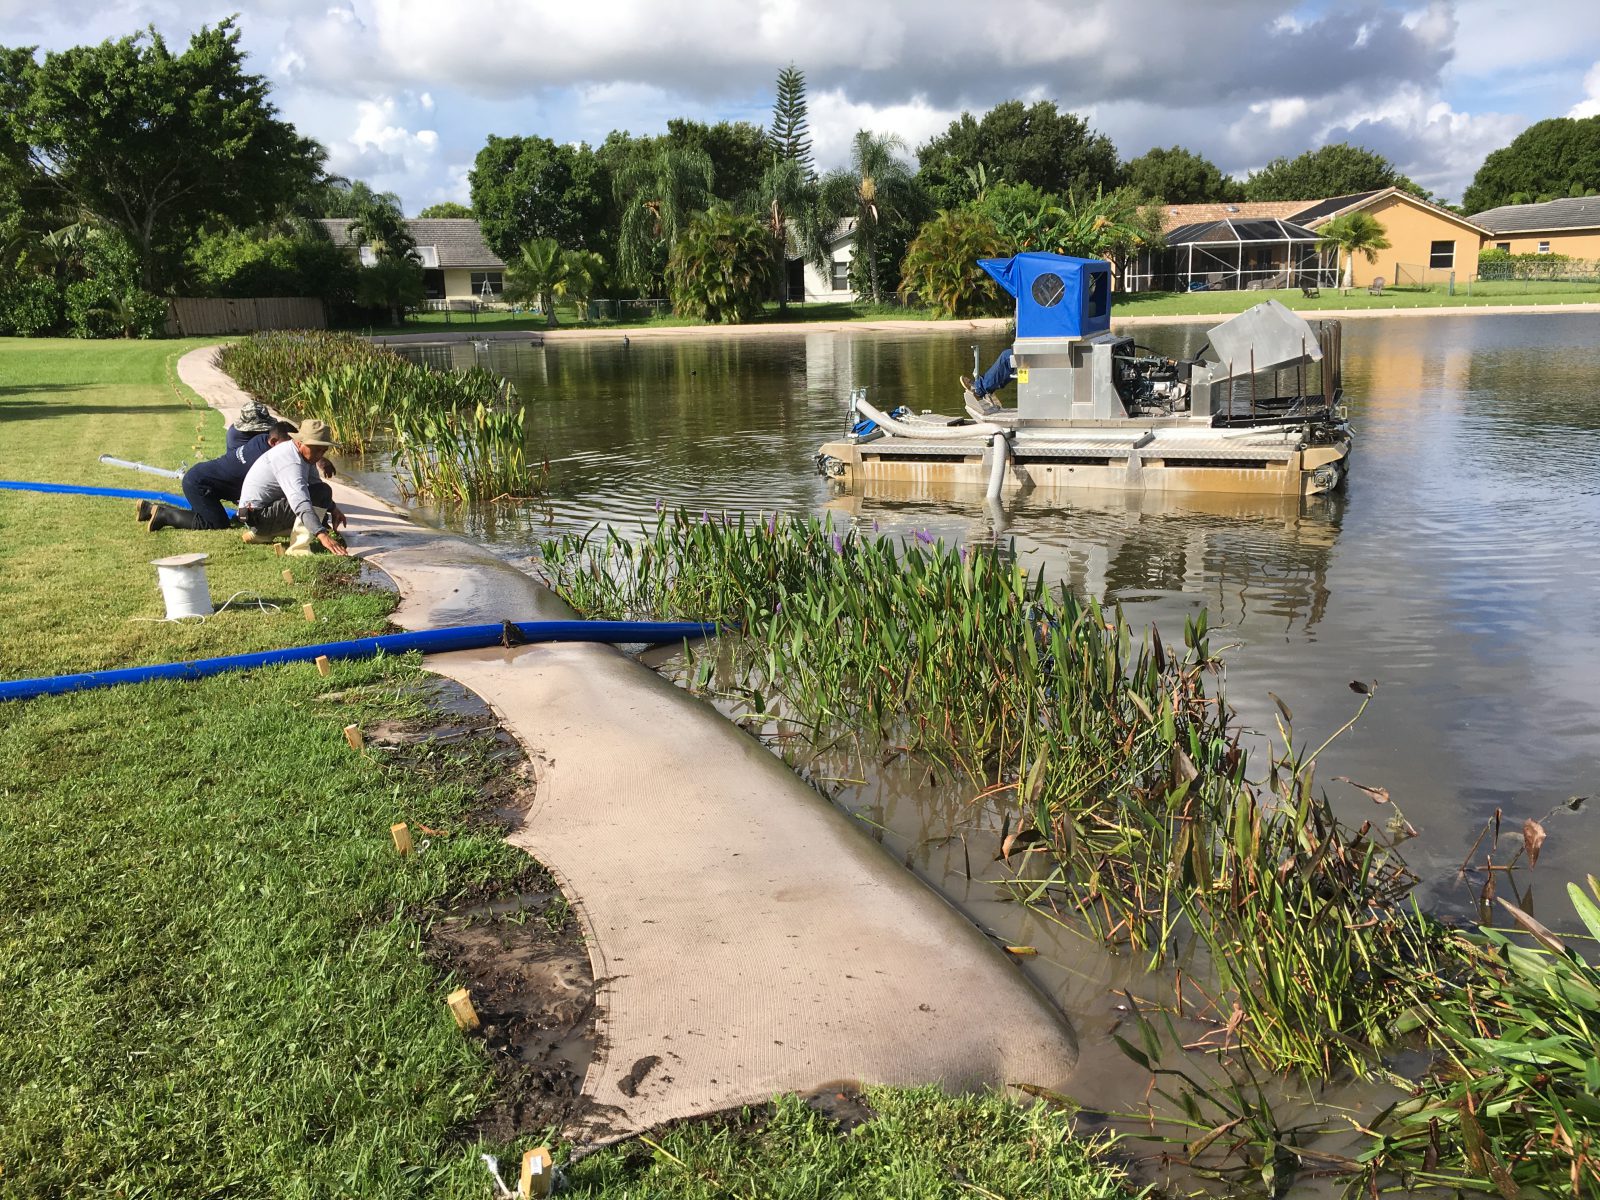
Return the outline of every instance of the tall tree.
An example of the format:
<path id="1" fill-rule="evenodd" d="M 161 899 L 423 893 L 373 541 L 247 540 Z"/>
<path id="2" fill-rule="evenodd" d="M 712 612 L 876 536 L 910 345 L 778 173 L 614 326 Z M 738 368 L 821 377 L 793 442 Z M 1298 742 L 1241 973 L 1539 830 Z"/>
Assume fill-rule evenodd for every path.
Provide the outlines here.
<path id="1" fill-rule="evenodd" d="M 972 196 L 973 186 L 968 170 L 983 167 L 988 183 L 1030 183 L 1046 192 L 1064 196 L 1069 192 L 1091 193 L 1098 187 L 1114 188 L 1120 183 L 1121 173 L 1114 144 L 1073 113 L 1058 111 L 1053 101 L 1040 101 L 1028 106 L 1014 100 L 1000 104 L 978 119 L 965 112 L 951 126 L 918 149 L 919 178 L 941 208 L 954 208 Z"/>
<path id="2" fill-rule="evenodd" d="M 603 168 L 587 145 L 570 146 L 537 136 L 500 137 L 491 135 L 477 156 L 469 177 L 473 209 L 480 221 L 486 242 L 501 258 L 510 260 L 527 241 L 549 237 L 565 247 L 604 250 L 608 184 Z"/>
<path id="3" fill-rule="evenodd" d="M 1383 225 L 1369 213 L 1358 211 L 1344 214 L 1327 222 L 1321 230 L 1317 245 L 1319 250 L 1334 250 L 1342 256 L 1344 264 L 1342 287 L 1351 287 L 1354 254 L 1361 253 L 1369 263 L 1377 262 L 1377 252 L 1390 247 Z"/>
<path id="4" fill-rule="evenodd" d="M 1600 115 L 1581 119 L 1555 118 L 1535 123 L 1516 137 L 1509 145 L 1489 154 L 1462 197 L 1462 209 L 1470 214 L 1507 204 L 1533 202 L 1575 195 L 1593 194 L 1592 189 L 1600 189 Z"/>
<path id="5" fill-rule="evenodd" d="M 702 151 L 712 165 L 711 195 L 731 204 L 755 187 L 772 156 L 765 132 L 760 126 L 742 121 L 722 121 L 712 125 L 686 119 L 675 118 L 668 121 L 667 141 L 681 149 Z"/>
<path id="6" fill-rule="evenodd" d="M 826 204 L 833 210 L 855 218 L 855 253 L 866 260 L 870 295 L 875 304 L 883 300 L 882 274 L 877 252 L 880 223 L 886 214 L 896 208 L 899 195 L 910 183 L 912 173 L 898 155 L 906 150 L 904 141 L 896 135 L 859 130 L 852 140 L 850 167 L 847 171 L 831 173 L 822 186 Z"/>
<path id="7" fill-rule="evenodd" d="M 1155 147 L 1123 165 L 1125 182 L 1142 196 L 1172 204 L 1238 201 L 1244 198 L 1243 184 L 1222 173 L 1210 160 L 1177 145 L 1167 148 Z"/>
<path id="8" fill-rule="evenodd" d="M 277 116 L 265 79 L 245 71 L 238 31 L 230 18 L 194 33 L 185 52 L 175 55 L 156 31 L 47 54 L 40 63 L 30 53 L 0 52 L 6 138 L 22 155 L 28 171 L 49 182 L 64 200 L 121 232 L 136 251 L 143 285 L 152 291 L 167 285 L 181 269 L 183 253 L 207 222 L 252 226 L 301 194 L 321 169 L 323 150 Z"/>
<path id="9" fill-rule="evenodd" d="M 424 208 L 418 215 L 418 219 L 469 219 L 473 217 L 473 211 L 469 206 L 454 202 L 438 202 Z"/>
<path id="10" fill-rule="evenodd" d="M 617 268 L 629 285 L 643 289 L 656 279 L 663 252 L 669 255 L 692 214 L 705 208 L 713 174 L 710 161 L 703 151 L 681 149 L 659 140 L 630 155 L 613 178 L 615 197 L 623 209 L 617 244 Z"/>
<path id="11" fill-rule="evenodd" d="M 792 63 L 779 73 L 771 127 L 768 135 L 773 152 L 798 164 L 808 179 L 816 177 L 807 118 L 806 90 L 803 73 Z"/>
<path id="12" fill-rule="evenodd" d="M 814 189 L 807 180 L 800 165 L 792 160 L 772 155 L 766 170 L 761 175 L 756 194 L 756 201 L 770 238 L 773 263 L 772 277 L 781 309 L 787 309 L 788 295 L 787 264 L 791 247 L 799 249 L 803 257 L 815 258 L 816 222 L 805 219 L 806 215 L 817 207 Z"/>
<path id="13" fill-rule="evenodd" d="M 397 212 L 401 211 L 402 203 L 398 194 L 391 192 L 378 192 L 364 181 L 335 175 L 319 177 L 294 203 L 295 210 L 313 219 L 328 218 L 355 219 L 375 203 L 385 205 Z"/>
<path id="14" fill-rule="evenodd" d="M 1398 172 L 1388 159 L 1372 151 L 1345 143 L 1332 143 L 1290 159 L 1280 156 L 1249 177 L 1244 184 L 1245 196 L 1250 201 L 1315 200 L 1377 190 L 1392 186 L 1400 187 L 1415 194 L 1427 196 L 1423 189 Z"/>

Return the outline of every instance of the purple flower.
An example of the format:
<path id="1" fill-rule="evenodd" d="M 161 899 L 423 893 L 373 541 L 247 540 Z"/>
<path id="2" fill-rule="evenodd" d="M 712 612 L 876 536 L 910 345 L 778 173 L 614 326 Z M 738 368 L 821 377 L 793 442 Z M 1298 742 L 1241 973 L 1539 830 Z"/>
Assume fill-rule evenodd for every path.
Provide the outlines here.
<path id="1" fill-rule="evenodd" d="M 917 540 L 925 544 L 933 544 L 934 538 L 927 530 L 919 530 L 915 531 L 915 536 Z"/>
<path id="2" fill-rule="evenodd" d="M 875 518 L 872 524 L 872 529 L 874 533 L 879 532 L 880 527 L 878 522 Z"/>
<path id="3" fill-rule="evenodd" d="M 842 553 L 843 544 L 841 536 L 835 532 L 832 538 L 832 545 L 833 551 L 837 554 Z"/>
<path id="4" fill-rule="evenodd" d="M 773 612 L 776 614 L 781 611 L 782 604 L 781 599 L 775 601 Z"/>
<path id="5" fill-rule="evenodd" d="M 654 509 L 658 514 L 664 509 L 664 500 L 661 498 L 657 498 L 654 505 Z"/>
<path id="6" fill-rule="evenodd" d="M 964 563 L 966 561 L 968 553 L 968 548 L 966 545 L 962 545 L 959 550 L 959 560 Z"/>
<path id="7" fill-rule="evenodd" d="M 770 537 L 775 535 L 777 520 L 777 515 L 775 512 L 768 517 L 767 526 L 767 531 Z"/>

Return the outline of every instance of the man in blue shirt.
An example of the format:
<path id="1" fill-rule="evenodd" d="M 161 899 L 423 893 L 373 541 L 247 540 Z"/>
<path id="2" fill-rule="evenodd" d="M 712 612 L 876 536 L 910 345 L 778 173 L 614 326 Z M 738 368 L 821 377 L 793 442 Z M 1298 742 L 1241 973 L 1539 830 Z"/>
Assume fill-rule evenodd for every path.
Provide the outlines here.
<path id="1" fill-rule="evenodd" d="M 248 471 L 269 449 L 292 437 L 297 429 L 286 421 L 276 421 L 266 431 L 259 433 L 218 458 L 195 464 L 183 474 L 181 485 L 190 510 L 140 501 L 136 513 L 152 532 L 165 528 L 214 530 L 227 528 L 230 523 L 223 503 L 238 503 Z M 321 508 L 332 506 L 331 488 L 317 480 L 312 487 L 312 498 Z"/>

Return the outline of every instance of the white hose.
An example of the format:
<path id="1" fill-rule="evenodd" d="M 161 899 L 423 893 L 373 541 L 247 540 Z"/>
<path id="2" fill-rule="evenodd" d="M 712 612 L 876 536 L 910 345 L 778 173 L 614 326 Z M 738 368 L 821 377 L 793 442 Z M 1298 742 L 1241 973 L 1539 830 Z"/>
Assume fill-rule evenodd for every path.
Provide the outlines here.
<path id="1" fill-rule="evenodd" d="M 997 499 L 1001 493 L 1011 455 L 1011 443 L 1004 433 L 995 433 L 990 440 L 993 453 L 993 460 L 986 494 L 986 498 Z"/>
<path id="2" fill-rule="evenodd" d="M 125 460 L 108 455 L 100 455 L 99 460 L 102 464 L 111 465 L 169 478 L 182 478 L 183 471 L 164 469 L 147 464 Z"/>
<path id="3" fill-rule="evenodd" d="M 984 422 L 953 426 L 926 425 L 899 421 L 882 412 L 863 399 L 858 399 L 855 406 L 862 415 L 875 423 L 889 435 L 914 439 L 939 440 L 973 439 L 1005 432 L 1000 426 Z"/>

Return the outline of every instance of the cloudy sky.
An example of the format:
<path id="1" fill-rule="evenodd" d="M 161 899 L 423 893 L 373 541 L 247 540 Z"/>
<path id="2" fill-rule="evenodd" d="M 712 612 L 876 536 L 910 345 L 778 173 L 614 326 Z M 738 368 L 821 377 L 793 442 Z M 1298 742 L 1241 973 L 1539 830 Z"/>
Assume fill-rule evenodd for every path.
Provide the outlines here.
<path id="1" fill-rule="evenodd" d="M 913 148 L 966 109 L 978 113 L 1006 98 L 1052 99 L 1112 138 L 1125 159 L 1157 145 L 1183 144 L 1237 174 L 1330 141 L 1350 141 L 1381 152 L 1422 185 L 1457 200 L 1484 157 L 1537 119 L 1600 114 L 1600 4 L 1593 0 L 1422 0 L 1414 5 L 1321 0 L 1299 5 L 1240 0 L 595 0 L 268 0 L 248 5 L 190 0 L 0 0 L 0 44 L 55 48 L 133 33 L 152 24 L 173 42 L 238 10 L 252 69 L 271 78 L 282 113 L 329 148 L 331 169 L 401 194 L 409 213 L 438 200 L 467 200 L 466 174 L 486 135 L 538 134 L 562 141 L 601 141 L 611 129 L 659 133 L 668 118 L 767 120 L 777 71 L 791 61 L 805 72 L 818 165 L 839 166 L 857 128 L 897 133 Z"/>

